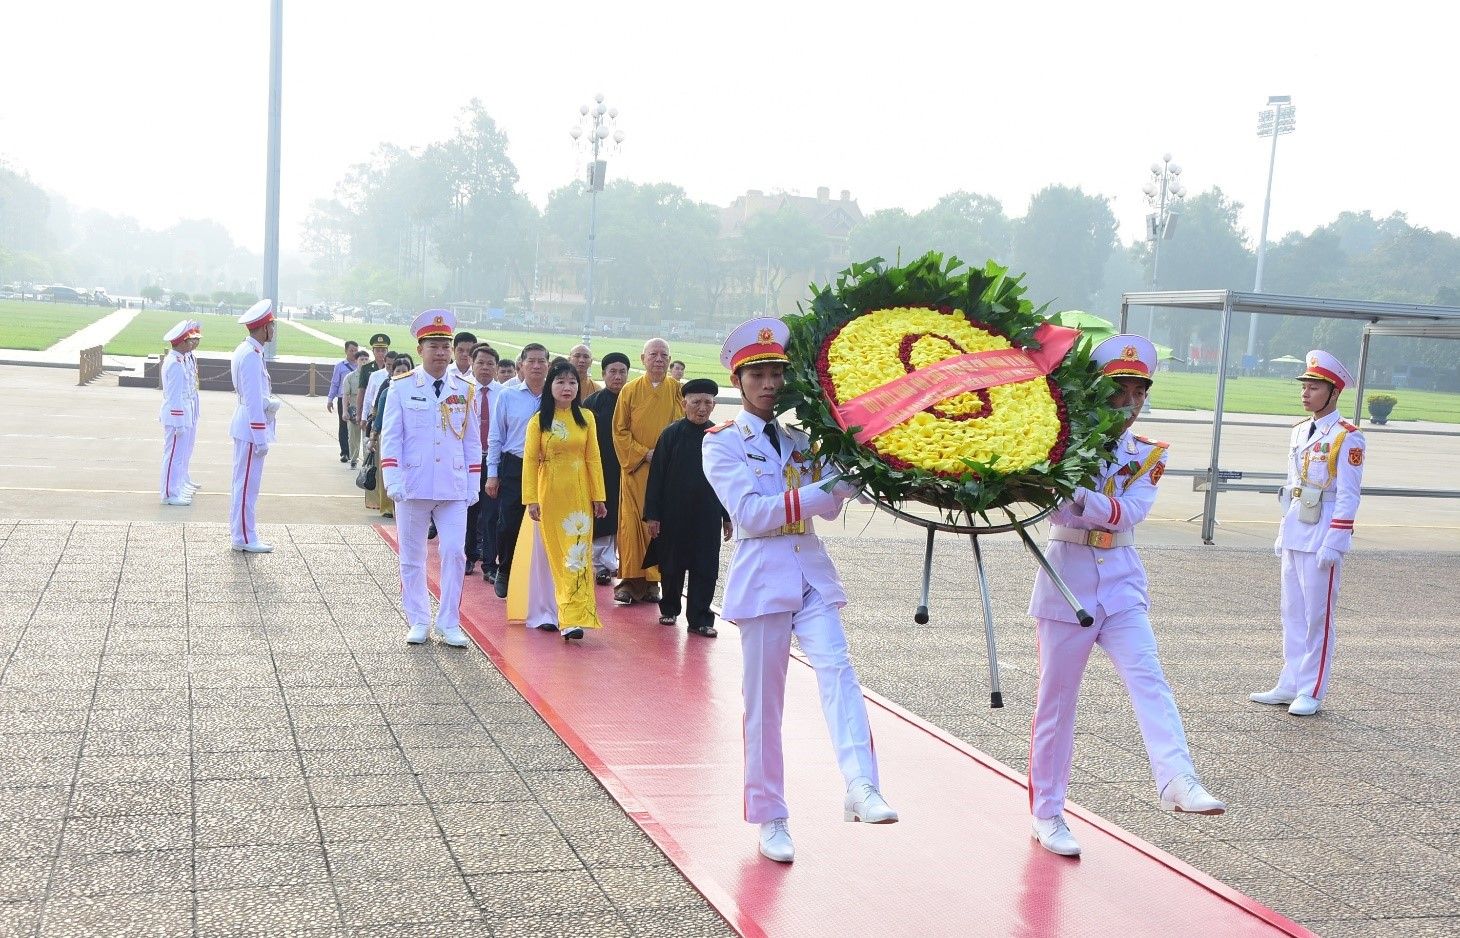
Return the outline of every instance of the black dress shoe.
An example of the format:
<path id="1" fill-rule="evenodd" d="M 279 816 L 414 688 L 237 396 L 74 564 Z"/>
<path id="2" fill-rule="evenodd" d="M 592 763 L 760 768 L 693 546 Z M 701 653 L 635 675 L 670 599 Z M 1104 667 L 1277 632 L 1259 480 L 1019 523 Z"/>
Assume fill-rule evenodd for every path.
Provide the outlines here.
<path id="1" fill-rule="evenodd" d="M 538 630 L 549 632 L 557 632 L 559 629 L 558 625 L 554 623 L 541 623 L 534 627 Z"/>
<path id="2" fill-rule="evenodd" d="M 465 570 L 465 575 L 470 575 L 474 574 L 476 561 L 468 559 L 466 563 Z"/>
<path id="3" fill-rule="evenodd" d="M 345 463 L 348 462 L 348 455 L 341 455 L 340 460 L 341 463 Z"/>
<path id="4" fill-rule="evenodd" d="M 506 577 L 498 576 L 495 580 L 495 593 L 498 598 L 505 599 L 508 594 L 508 582 Z"/>
<path id="5" fill-rule="evenodd" d="M 434 539 L 437 537 L 438 533 L 435 523 L 432 522 L 428 530 L 428 540 Z"/>
<path id="6" fill-rule="evenodd" d="M 482 579 L 489 584 L 494 583 L 495 577 L 493 573 L 490 569 L 485 568 L 481 571 Z"/>

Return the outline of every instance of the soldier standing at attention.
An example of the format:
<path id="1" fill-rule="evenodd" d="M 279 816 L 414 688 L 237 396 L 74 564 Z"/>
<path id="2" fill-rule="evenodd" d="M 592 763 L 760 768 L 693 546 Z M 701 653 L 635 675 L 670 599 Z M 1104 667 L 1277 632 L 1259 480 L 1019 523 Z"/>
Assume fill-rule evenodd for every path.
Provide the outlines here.
<path id="1" fill-rule="evenodd" d="M 420 313 L 412 323 L 422 364 L 394 378 L 384 401 L 379 467 L 388 495 L 395 503 L 403 603 L 409 625 L 406 643 L 426 643 L 432 624 L 426 574 L 427 532 L 433 521 L 438 531 L 440 602 L 434 626 L 444 644 L 462 648 L 470 645 L 458 622 L 466 559 L 464 550 L 467 508 L 479 500 L 482 460 L 476 384 L 453 369 L 452 336 L 456 325 L 453 312 L 437 309 Z"/>
<path id="2" fill-rule="evenodd" d="M 264 459 L 274 438 L 274 406 L 271 400 L 271 385 L 263 354 L 264 345 L 273 337 L 275 328 L 272 301 L 265 299 L 256 303 L 238 320 L 250 334 L 234 351 L 231 366 L 231 377 L 237 396 L 237 403 L 229 430 L 234 443 L 230 520 L 232 549 L 256 554 L 272 552 L 273 546 L 260 541 L 256 526 L 255 507 L 260 487 Z"/>
<path id="3" fill-rule="evenodd" d="M 1286 484 L 1279 494 L 1284 513 L 1273 552 L 1281 559 L 1281 606 L 1284 665 L 1274 688 L 1248 696 L 1254 703 L 1287 705 L 1289 714 L 1307 716 L 1317 713 L 1328 689 L 1335 642 L 1333 617 L 1339 590 L 1342 561 L 1352 543 L 1354 521 L 1359 503 L 1365 448 L 1364 436 L 1354 424 L 1341 419 L 1337 411 L 1338 396 L 1351 380 L 1350 373 L 1336 357 L 1322 350 L 1311 350 L 1306 357 L 1306 370 L 1300 375 L 1302 408 L 1312 415 L 1292 428 Z"/>
<path id="4" fill-rule="evenodd" d="M 182 467 L 183 483 L 189 497 L 195 495 L 202 487 L 192 479 L 190 471 L 191 461 L 196 448 L 197 434 L 201 411 L 199 368 L 194 353 L 201 341 L 201 322 L 196 320 L 189 320 L 184 351 L 190 377 L 190 387 L 192 404 L 191 423 L 187 433 L 186 457 Z"/>
<path id="5" fill-rule="evenodd" d="M 189 438 L 189 430 L 195 426 L 192 413 L 193 409 L 192 374 L 188 364 L 186 351 L 191 322 L 185 320 L 177 324 L 163 336 L 172 347 L 163 357 L 159 371 L 163 400 L 160 413 L 160 421 L 165 429 L 161 469 L 161 501 L 163 505 L 184 506 L 192 505 L 192 491 L 186 487 Z"/>
<path id="6" fill-rule="evenodd" d="M 850 659 L 839 610 L 847 598 L 823 543 L 812 531 L 812 515 L 832 520 L 855 490 L 849 483 L 823 479 L 804 432 L 778 426 L 773 408 L 784 379 L 788 330 L 782 320 L 758 317 L 732 330 L 720 355 L 742 397 L 743 408 L 733 420 L 708 430 L 703 439 L 703 471 L 734 526 L 736 545 L 724 589 L 723 617 L 739 625 L 743 663 L 744 819 L 759 826 L 759 853 L 771 860 L 790 863 L 794 858 L 784 791 L 784 764 L 781 731 L 791 638 L 793 634 L 816 672 L 822 708 L 847 788 L 843 803 L 845 820 L 889 824 L 899 818 L 878 791 L 878 772 L 865 701 Z"/>
<path id="7" fill-rule="evenodd" d="M 1036 620 L 1039 655 L 1037 697 L 1031 735 L 1028 781 L 1033 836 L 1050 852 L 1075 857 L 1081 851 L 1063 816 L 1075 740 L 1075 714 L 1082 677 L 1093 647 L 1098 644 L 1111 659 L 1132 701 L 1162 805 L 1169 810 L 1208 815 L 1223 814 L 1226 805 L 1212 796 L 1197 780 L 1179 712 L 1159 662 L 1154 634 L 1148 617 L 1149 599 L 1145 570 L 1134 547 L 1134 530 L 1153 506 L 1168 446 L 1130 433 L 1150 388 L 1158 357 L 1154 345 L 1139 335 L 1115 335 L 1098 344 L 1091 358 L 1119 386 L 1110 404 L 1129 413 L 1112 460 L 1104 464 L 1092 487 L 1079 489 L 1050 516 L 1049 562 L 1095 620 L 1084 628 L 1042 568 L 1037 575 L 1028 613 Z"/>

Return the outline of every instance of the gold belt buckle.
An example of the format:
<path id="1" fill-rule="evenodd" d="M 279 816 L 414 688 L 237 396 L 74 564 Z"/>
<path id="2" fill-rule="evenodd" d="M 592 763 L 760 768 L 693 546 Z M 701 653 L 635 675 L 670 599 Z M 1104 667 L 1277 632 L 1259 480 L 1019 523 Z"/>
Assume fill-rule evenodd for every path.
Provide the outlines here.
<path id="1" fill-rule="evenodd" d="M 1093 548 L 1106 549 L 1113 548 L 1115 536 L 1113 532 L 1098 530 L 1091 530 L 1088 534 L 1086 540 L 1087 545 Z"/>

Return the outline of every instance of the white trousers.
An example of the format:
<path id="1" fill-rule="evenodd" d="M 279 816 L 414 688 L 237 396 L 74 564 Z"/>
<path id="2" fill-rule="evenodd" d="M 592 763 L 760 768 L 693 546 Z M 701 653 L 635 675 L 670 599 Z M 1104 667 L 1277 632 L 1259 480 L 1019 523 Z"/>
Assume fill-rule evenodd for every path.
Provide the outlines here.
<path id="1" fill-rule="evenodd" d="M 1304 694 L 1321 701 L 1327 692 L 1335 643 L 1334 614 L 1341 578 L 1341 562 L 1326 570 L 1317 568 L 1317 553 L 1284 549 L 1282 562 L 1281 609 L 1283 625 L 1284 665 L 1277 684 L 1278 689 L 1291 694 Z"/>
<path id="2" fill-rule="evenodd" d="M 439 609 L 435 618 L 437 630 L 459 625 L 462 587 L 465 574 L 465 554 L 466 502 L 462 500 L 440 501 L 421 499 L 407 499 L 395 502 L 395 516 L 398 540 L 403 605 L 409 623 L 413 625 L 432 622 L 426 572 L 427 536 L 433 517 L 436 525 L 439 560 Z"/>
<path id="3" fill-rule="evenodd" d="M 192 479 L 190 471 L 191 463 L 195 450 L 197 437 L 198 426 L 196 421 L 184 430 L 185 446 L 182 468 L 182 477 L 184 482 L 191 483 Z"/>
<path id="4" fill-rule="evenodd" d="M 619 562 L 615 535 L 606 535 L 592 540 L 593 560 L 595 572 L 606 571 L 612 574 L 617 572 Z"/>
<path id="5" fill-rule="evenodd" d="M 187 465 L 190 455 L 190 442 L 187 428 L 179 427 L 165 427 L 162 451 L 160 489 L 161 498 L 165 500 L 182 494 L 182 486 L 187 480 Z"/>
<path id="6" fill-rule="evenodd" d="M 782 721 L 792 633 L 815 670 L 821 703 L 841 773 L 847 783 L 863 776 L 878 784 L 878 771 L 865 701 L 850 659 L 839 610 L 827 603 L 813 587 L 806 586 L 801 610 L 739 619 L 743 663 L 744 737 L 744 811 L 747 822 L 760 823 L 789 815 L 784 796 L 784 759 L 782 741 Z"/>
<path id="7" fill-rule="evenodd" d="M 256 528 L 255 508 L 260 488 L 264 457 L 257 452 L 256 444 L 234 439 L 230 515 L 231 537 L 234 546 L 256 543 L 260 541 Z"/>
<path id="8" fill-rule="evenodd" d="M 1093 647 L 1098 644 L 1111 659 L 1129 694 L 1148 755 L 1158 794 L 1174 778 L 1194 770 L 1180 715 L 1158 659 L 1156 641 L 1145 609 L 1135 608 L 1098 618 L 1088 629 L 1075 623 L 1043 619 L 1036 619 L 1039 654 L 1039 683 L 1031 736 L 1028 784 L 1032 816 L 1047 819 L 1063 813 L 1073 757 L 1076 709 L 1082 677 Z"/>

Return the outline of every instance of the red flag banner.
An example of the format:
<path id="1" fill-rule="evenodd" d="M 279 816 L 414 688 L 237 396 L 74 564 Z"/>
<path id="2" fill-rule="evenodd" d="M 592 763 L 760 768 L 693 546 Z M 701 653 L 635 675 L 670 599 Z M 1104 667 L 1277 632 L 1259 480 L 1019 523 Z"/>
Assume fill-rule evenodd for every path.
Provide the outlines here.
<path id="1" fill-rule="evenodd" d="M 1014 348 L 990 350 L 954 356 L 904 375 L 835 407 L 833 411 L 842 428 L 860 427 L 854 438 L 862 444 L 909 419 L 918 412 L 962 394 L 1046 376 L 1051 373 L 1080 336 L 1079 330 L 1045 323 L 1033 336 L 1042 345 L 1037 351 Z"/>

